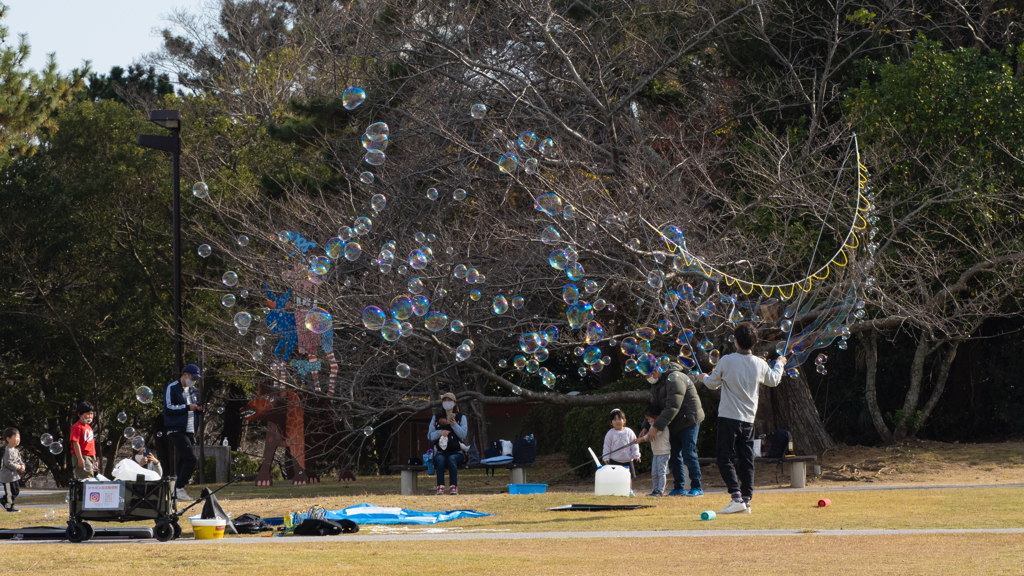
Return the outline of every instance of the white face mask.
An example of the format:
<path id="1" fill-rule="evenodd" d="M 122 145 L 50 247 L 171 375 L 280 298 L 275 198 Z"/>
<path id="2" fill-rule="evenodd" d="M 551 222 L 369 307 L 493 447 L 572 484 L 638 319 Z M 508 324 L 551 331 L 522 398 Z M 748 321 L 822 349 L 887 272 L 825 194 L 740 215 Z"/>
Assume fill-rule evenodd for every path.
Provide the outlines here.
<path id="1" fill-rule="evenodd" d="M 445 410 L 451 410 L 454 408 L 455 404 L 454 402 L 444 402 L 443 401 L 442 406 Z"/>

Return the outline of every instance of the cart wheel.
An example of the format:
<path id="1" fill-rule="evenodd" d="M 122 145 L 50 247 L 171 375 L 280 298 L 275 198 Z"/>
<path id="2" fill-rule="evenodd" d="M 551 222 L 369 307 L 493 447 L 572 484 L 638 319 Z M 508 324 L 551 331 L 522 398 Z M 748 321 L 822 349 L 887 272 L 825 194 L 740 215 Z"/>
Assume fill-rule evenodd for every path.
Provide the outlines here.
<path id="1" fill-rule="evenodd" d="M 69 541 L 76 543 L 80 543 L 87 539 L 87 530 L 83 523 L 73 523 L 75 524 L 70 524 L 66 530 L 66 535 Z"/>
<path id="2" fill-rule="evenodd" d="M 84 527 L 86 531 L 86 535 L 84 540 L 88 541 L 94 537 L 95 533 L 95 528 L 88 522 L 84 522 L 79 525 Z"/>
<path id="3" fill-rule="evenodd" d="M 172 522 L 171 524 L 173 528 L 173 539 L 175 539 L 179 538 L 182 532 L 182 528 L 178 522 Z"/>
<path id="4" fill-rule="evenodd" d="M 169 522 L 155 526 L 154 533 L 156 539 L 161 542 L 166 542 L 170 540 L 174 537 L 174 528 Z"/>

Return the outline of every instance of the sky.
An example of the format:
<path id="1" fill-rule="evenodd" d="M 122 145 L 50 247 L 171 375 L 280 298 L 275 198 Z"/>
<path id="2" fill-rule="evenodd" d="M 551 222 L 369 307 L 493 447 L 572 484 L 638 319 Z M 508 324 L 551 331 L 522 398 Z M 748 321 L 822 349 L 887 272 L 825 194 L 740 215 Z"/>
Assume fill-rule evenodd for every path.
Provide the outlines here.
<path id="1" fill-rule="evenodd" d="M 27 33 L 32 52 L 27 67 L 37 71 L 44 67 L 48 53 L 55 52 L 59 68 L 63 73 L 82 66 L 83 60 L 92 60 L 92 71 L 107 74 L 114 64 L 126 68 L 144 54 L 158 50 L 161 43 L 157 30 L 168 25 L 165 19 L 176 7 L 194 11 L 208 0 L 0 0 L 9 7 L 7 17 L 3 22 L 9 29 L 8 43 L 16 46 L 18 34 Z"/>

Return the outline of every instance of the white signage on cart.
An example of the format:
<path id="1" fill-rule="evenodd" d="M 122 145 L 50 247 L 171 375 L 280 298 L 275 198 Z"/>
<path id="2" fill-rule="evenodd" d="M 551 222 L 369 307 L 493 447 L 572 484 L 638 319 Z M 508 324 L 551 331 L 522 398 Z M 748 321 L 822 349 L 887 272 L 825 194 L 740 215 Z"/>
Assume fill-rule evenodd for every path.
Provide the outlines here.
<path id="1" fill-rule="evenodd" d="M 101 483 L 89 482 L 83 484 L 83 499 L 82 506 L 83 510 L 117 510 L 123 508 L 120 501 L 121 493 L 121 483 Z"/>

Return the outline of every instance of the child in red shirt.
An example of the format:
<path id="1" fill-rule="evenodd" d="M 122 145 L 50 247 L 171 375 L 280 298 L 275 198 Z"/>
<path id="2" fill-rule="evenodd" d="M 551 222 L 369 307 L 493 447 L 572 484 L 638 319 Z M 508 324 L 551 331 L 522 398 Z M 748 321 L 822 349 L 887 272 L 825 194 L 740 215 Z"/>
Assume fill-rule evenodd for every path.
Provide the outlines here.
<path id="1" fill-rule="evenodd" d="M 83 401 L 77 406 L 78 421 L 72 426 L 70 436 L 72 454 L 75 458 L 75 477 L 80 479 L 93 478 L 98 471 L 96 463 L 96 454 L 93 429 L 90 427 L 94 417 L 94 407 L 88 402 Z"/>

